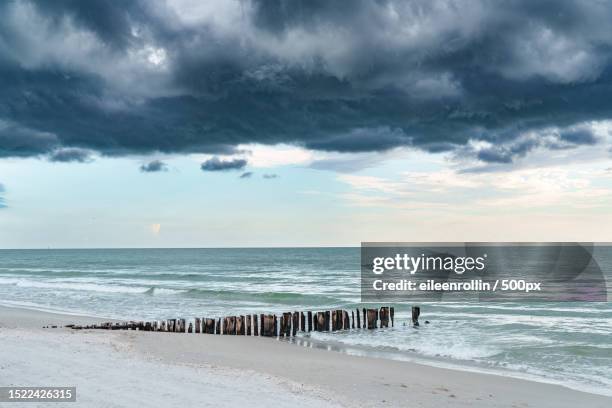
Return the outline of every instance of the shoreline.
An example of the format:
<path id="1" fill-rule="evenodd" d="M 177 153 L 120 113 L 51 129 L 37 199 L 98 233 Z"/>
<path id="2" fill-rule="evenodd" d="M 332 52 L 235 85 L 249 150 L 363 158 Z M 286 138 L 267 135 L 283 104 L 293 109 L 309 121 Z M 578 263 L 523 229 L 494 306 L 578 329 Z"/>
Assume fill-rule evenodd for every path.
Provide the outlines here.
<path id="1" fill-rule="evenodd" d="M 28 345 L 35 350 L 50 347 L 59 339 L 68 341 L 69 347 L 90 349 L 94 361 L 85 364 L 93 368 L 101 355 L 108 355 L 101 344 L 111 345 L 113 358 L 119 356 L 136 364 L 152 364 L 162 370 L 181 370 L 181 376 L 191 377 L 190 371 L 207 370 L 212 378 L 219 372 L 232 371 L 232 376 L 248 372 L 254 381 L 269 381 L 295 391 L 289 393 L 299 399 L 301 405 L 315 404 L 355 406 L 375 406 L 383 403 L 389 406 L 403 406 L 410 400 L 417 406 L 455 406 L 461 404 L 480 406 L 510 406 L 523 404 L 556 407 L 582 405 L 608 407 L 612 402 L 612 397 L 579 391 L 563 386 L 499 375 L 436 367 L 412 362 L 362 356 L 297 345 L 290 342 L 258 337 L 202 335 L 180 335 L 169 333 L 129 331 L 75 331 L 64 329 L 41 329 L 44 325 L 103 321 L 108 319 L 43 312 L 24 308 L 0 306 L 0 334 L 3 340 L 13 344 L 18 351 L 21 345 L 15 339 L 26 337 L 36 344 Z M 101 387 L 111 381 L 112 371 L 97 380 Z M 0 372 L 0 378 L 5 382 L 6 369 Z M 237 382 L 240 389 L 245 386 L 244 379 Z M 37 366 L 45 363 L 36 361 L 31 363 Z M 117 370 L 123 370 L 122 363 L 118 363 Z M 275 387 L 267 382 L 266 387 Z M 182 388 L 180 381 L 176 386 Z"/>
<path id="2" fill-rule="evenodd" d="M 457 362 L 451 359 L 442 357 L 438 358 L 420 355 L 416 352 L 414 355 L 406 354 L 391 350 L 385 350 L 381 351 L 357 345 L 350 345 L 340 342 L 324 341 L 307 337 L 284 339 L 283 337 L 274 339 L 297 347 L 312 348 L 353 356 L 395 361 L 461 372 L 489 375 L 504 378 L 508 378 L 562 387 L 572 390 L 605 397 L 612 397 L 612 393 L 601 392 L 601 388 L 596 388 L 576 382 L 565 384 L 555 379 L 539 376 L 535 374 L 508 369 L 501 367 L 493 368 L 480 366 L 475 363 L 471 365 L 469 361 Z M 83 314 L 17 305 L 3 304 L 0 300 L 0 315 L 2 308 L 14 309 L 29 312 L 35 312 L 47 315 L 52 319 L 57 317 L 66 324 L 74 323 L 79 324 L 101 323 L 110 321 L 115 322 L 126 321 L 123 319 Z"/>

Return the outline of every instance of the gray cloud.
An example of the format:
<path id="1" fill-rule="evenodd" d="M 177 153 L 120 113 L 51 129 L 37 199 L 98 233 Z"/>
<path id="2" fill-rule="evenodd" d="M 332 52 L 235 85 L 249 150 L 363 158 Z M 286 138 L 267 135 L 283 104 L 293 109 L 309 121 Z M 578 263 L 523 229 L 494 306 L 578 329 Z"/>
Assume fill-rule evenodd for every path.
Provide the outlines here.
<path id="1" fill-rule="evenodd" d="M 382 151 L 399 146 L 410 146 L 429 151 L 462 151 L 472 139 L 491 143 L 494 149 L 476 154 L 484 161 L 505 162 L 528 151 L 514 152 L 507 147 L 527 133 L 554 127 L 568 129 L 587 121 L 612 119 L 612 5 L 602 2 L 517 0 L 500 6 L 496 2 L 436 0 L 429 2 L 391 0 L 338 2 L 292 0 L 224 2 L 223 10 L 211 14 L 196 8 L 182 8 L 174 3 L 136 1 L 125 4 L 120 2 L 63 0 L 51 2 L 21 0 L 0 4 L 0 157 L 41 156 L 62 148 L 88 149 L 107 155 L 166 153 L 232 153 L 238 143 L 291 143 L 314 149 L 344 152 Z M 597 142 L 585 134 L 559 134 L 564 148 Z M 539 141 L 537 146 L 555 148 Z"/>
<path id="2" fill-rule="evenodd" d="M 167 171 L 167 165 L 163 162 L 159 160 L 154 160 L 152 161 L 144 164 L 140 166 L 140 170 L 143 172 L 162 172 Z"/>
<path id="3" fill-rule="evenodd" d="M 265 179 L 274 179 L 280 177 L 276 174 L 263 174 L 262 178 L 263 177 Z"/>
<path id="4" fill-rule="evenodd" d="M 63 148 L 53 151 L 49 156 L 49 161 L 54 162 L 76 162 L 83 163 L 92 161 L 91 152 L 87 150 L 78 148 Z"/>
<path id="5" fill-rule="evenodd" d="M 201 169 L 204 171 L 218 171 L 239 170 L 243 169 L 246 165 L 247 161 L 243 159 L 222 160 L 215 156 L 201 164 Z"/>
<path id="6" fill-rule="evenodd" d="M 578 130 L 565 131 L 560 133 L 560 140 L 573 144 L 580 145 L 592 145 L 596 144 L 597 140 L 594 134 L 588 129 L 576 129 Z"/>
<path id="7" fill-rule="evenodd" d="M 242 179 L 249 178 L 253 175 L 253 172 L 245 172 L 243 173 L 238 177 Z"/>

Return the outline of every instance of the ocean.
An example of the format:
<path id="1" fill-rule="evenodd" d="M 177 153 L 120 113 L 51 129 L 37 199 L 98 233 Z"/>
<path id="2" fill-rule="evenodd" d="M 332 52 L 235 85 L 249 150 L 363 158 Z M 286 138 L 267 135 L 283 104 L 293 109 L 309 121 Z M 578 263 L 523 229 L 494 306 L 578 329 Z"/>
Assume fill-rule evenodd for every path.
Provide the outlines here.
<path id="1" fill-rule="evenodd" d="M 126 320 L 210 317 L 249 313 L 328 310 L 335 308 L 353 309 L 369 305 L 360 303 L 360 248 L 253 248 L 249 249 L 108 249 L 86 250 L 0 250 L 0 304 L 67 313 L 107 317 Z M 612 395 L 612 303 L 582 303 L 440 302 L 421 304 L 421 322 L 428 320 L 429 324 L 414 328 L 410 324 L 410 304 L 396 304 L 396 326 L 390 329 L 300 334 L 295 342 L 308 347 L 323 347 L 353 354 L 412 361 L 438 366 L 493 373 L 554 383 L 589 392 Z M 612 269 L 612 260 L 601 268 Z"/>

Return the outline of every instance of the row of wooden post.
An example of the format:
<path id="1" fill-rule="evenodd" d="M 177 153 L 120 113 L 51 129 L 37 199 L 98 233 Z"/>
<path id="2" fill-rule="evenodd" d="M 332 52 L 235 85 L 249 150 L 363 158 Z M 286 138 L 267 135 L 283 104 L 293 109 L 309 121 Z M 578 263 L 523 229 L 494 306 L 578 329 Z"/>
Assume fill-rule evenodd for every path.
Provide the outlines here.
<path id="1" fill-rule="evenodd" d="M 298 331 L 305 332 L 317 331 L 321 332 L 358 329 L 366 329 L 385 328 L 389 327 L 389 321 L 394 327 L 394 308 L 385 306 L 378 309 L 365 309 L 352 311 L 340 310 L 313 312 L 287 312 L 282 314 L 279 319 L 275 314 L 260 314 L 233 316 L 215 319 L 211 318 L 196 318 L 187 325 L 185 319 L 172 319 L 148 322 L 109 322 L 90 326 L 68 325 L 74 329 L 90 329 L 133 330 L 184 333 L 195 333 L 233 335 L 246 335 L 272 337 L 285 337 L 296 336 Z M 418 326 L 418 318 L 420 314 L 420 307 L 412 307 L 412 319 L 413 325 Z"/>

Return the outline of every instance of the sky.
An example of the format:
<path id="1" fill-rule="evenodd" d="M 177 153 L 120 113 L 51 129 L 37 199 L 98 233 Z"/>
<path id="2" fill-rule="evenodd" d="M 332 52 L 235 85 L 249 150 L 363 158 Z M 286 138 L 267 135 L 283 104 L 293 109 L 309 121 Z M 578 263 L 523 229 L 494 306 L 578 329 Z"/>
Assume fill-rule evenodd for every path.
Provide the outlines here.
<path id="1" fill-rule="evenodd" d="M 0 3 L 0 198 L 0 248 L 298 246 L 358 245 L 363 241 L 612 241 L 612 180 L 612 4 L 604 1 L 509 1 L 502 6 L 490 1 L 199 1 L 183 0 L 118 2 L 58 0 L 54 2 L 18 0 Z"/>

